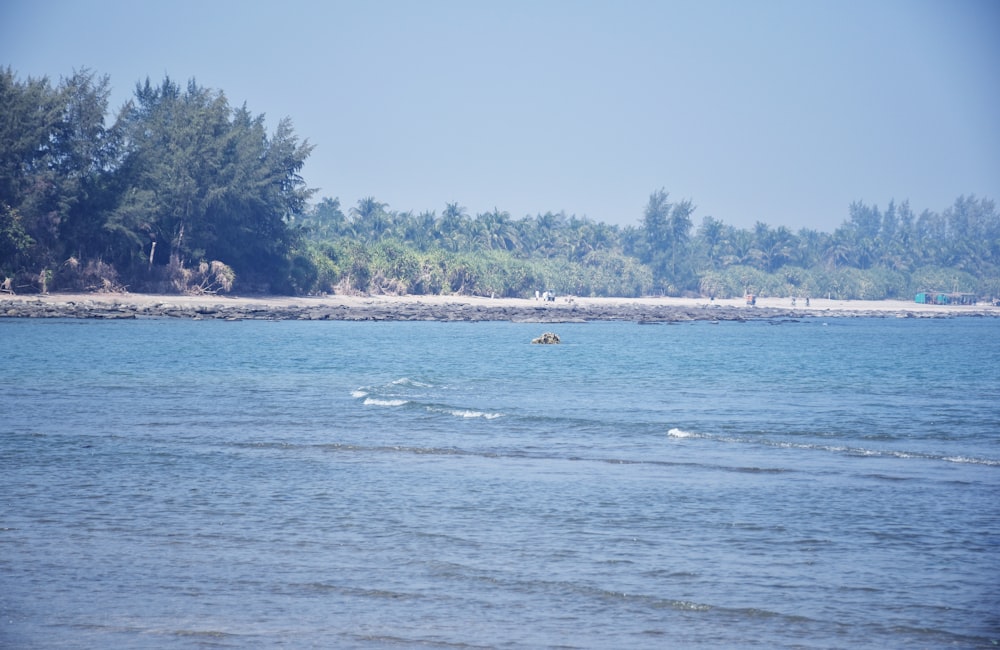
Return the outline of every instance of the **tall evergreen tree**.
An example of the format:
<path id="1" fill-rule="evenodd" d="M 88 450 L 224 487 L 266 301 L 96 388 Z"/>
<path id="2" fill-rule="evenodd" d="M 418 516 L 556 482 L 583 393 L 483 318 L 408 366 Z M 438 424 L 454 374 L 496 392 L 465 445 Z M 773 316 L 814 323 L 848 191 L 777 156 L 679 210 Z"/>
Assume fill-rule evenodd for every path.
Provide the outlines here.
<path id="1" fill-rule="evenodd" d="M 691 216 L 695 208 L 689 199 L 676 204 L 669 201 L 669 194 L 662 188 L 651 194 L 643 215 L 642 227 L 645 237 L 645 246 L 641 260 L 652 267 L 655 279 L 660 282 L 664 290 L 679 290 L 691 288 L 694 282 L 693 271 L 690 265 L 689 247 L 692 224 Z"/>
<path id="2" fill-rule="evenodd" d="M 192 265 L 207 259 L 219 260 L 231 266 L 250 286 L 280 288 L 285 281 L 286 263 L 294 238 L 288 224 L 289 216 L 303 211 L 309 194 L 299 173 L 312 148 L 307 142 L 300 142 L 287 119 L 280 121 L 273 135 L 267 136 L 262 116 L 252 116 L 245 106 L 233 111 L 222 93 L 202 88 L 191 79 L 185 91 L 167 77 L 158 87 L 147 81 L 136 87 L 135 99 L 124 108 L 120 121 L 123 150 L 119 181 L 124 190 L 122 201 L 108 223 L 108 230 L 117 233 L 133 269 L 138 261 L 148 259 L 150 264 Z"/>

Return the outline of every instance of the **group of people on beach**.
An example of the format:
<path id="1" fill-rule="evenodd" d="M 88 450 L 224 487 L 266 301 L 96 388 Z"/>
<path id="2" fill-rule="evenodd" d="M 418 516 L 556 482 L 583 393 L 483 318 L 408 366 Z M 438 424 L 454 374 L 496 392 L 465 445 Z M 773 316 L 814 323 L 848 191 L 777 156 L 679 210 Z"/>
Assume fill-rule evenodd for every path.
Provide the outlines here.
<path id="1" fill-rule="evenodd" d="M 547 290 L 543 292 L 536 290 L 535 293 L 535 300 L 541 299 L 548 302 L 555 302 L 555 294 Z"/>
<path id="2" fill-rule="evenodd" d="M 747 293 L 745 298 L 747 306 L 755 306 L 757 297 L 755 294 Z M 792 307 L 796 307 L 797 303 L 797 297 L 793 296 L 791 298 L 791 303 Z M 805 306 L 808 307 L 810 306 L 810 298 L 807 296 L 805 299 Z M 714 295 L 713 298 L 714 301 Z"/>

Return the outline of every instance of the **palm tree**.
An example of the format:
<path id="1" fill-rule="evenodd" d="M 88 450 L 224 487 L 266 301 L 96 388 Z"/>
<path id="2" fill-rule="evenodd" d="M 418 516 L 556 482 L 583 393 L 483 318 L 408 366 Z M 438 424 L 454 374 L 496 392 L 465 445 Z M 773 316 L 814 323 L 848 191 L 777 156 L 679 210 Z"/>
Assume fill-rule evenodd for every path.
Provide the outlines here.
<path id="1" fill-rule="evenodd" d="M 518 245 L 518 235 L 508 213 L 495 208 L 492 212 L 479 214 L 474 225 L 475 239 L 479 245 L 488 250 L 502 250 L 511 251 L 516 249 Z"/>
<path id="2" fill-rule="evenodd" d="M 357 206 L 350 209 L 350 213 L 353 219 L 353 225 L 356 235 L 368 242 L 378 241 L 388 229 L 390 224 L 386 210 L 388 204 L 379 202 L 372 195 L 358 200 Z"/>
<path id="3" fill-rule="evenodd" d="M 752 253 L 754 244 L 753 235 L 748 231 L 744 229 L 738 229 L 733 226 L 727 226 L 725 238 L 723 244 L 724 249 L 723 262 L 725 266 L 747 265 L 752 261 L 753 257 Z"/>
<path id="4" fill-rule="evenodd" d="M 702 224 L 698 229 L 697 239 L 701 246 L 708 266 L 713 269 L 718 269 L 721 263 L 719 252 L 724 240 L 725 227 L 723 222 L 710 216 L 703 217 Z"/>
<path id="5" fill-rule="evenodd" d="M 545 257 L 553 257 L 566 248 L 564 248 L 566 233 L 566 216 L 564 212 L 554 213 L 550 211 L 543 214 L 538 214 L 531 222 L 531 226 L 527 229 L 529 233 L 529 245 L 525 247 L 530 253 Z"/>
<path id="6" fill-rule="evenodd" d="M 754 233 L 754 247 L 752 253 L 754 257 L 760 261 L 760 269 L 770 274 L 782 265 L 782 261 L 787 260 L 791 253 L 793 236 L 786 226 L 782 226 L 773 230 L 765 223 L 758 221 L 755 226 Z"/>
<path id="7" fill-rule="evenodd" d="M 466 208 L 456 203 L 448 203 L 436 223 L 434 235 L 443 249 L 454 252 L 458 252 L 464 248 L 468 240 L 468 230 L 469 222 Z"/>
<path id="8" fill-rule="evenodd" d="M 432 247 L 436 240 L 435 234 L 437 217 L 434 211 L 425 211 L 414 217 L 411 213 L 405 213 L 407 218 L 400 224 L 403 240 L 419 249 L 425 251 Z"/>
<path id="9" fill-rule="evenodd" d="M 324 197 L 309 213 L 303 220 L 303 224 L 311 237 L 319 241 L 330 241 L 345 234 L 347 227 L 346 217 L 341 210 L 339 198 L 332 198 Z"/>
<path id="10" fill-rule="evenodd" d="M 821 263 L 824 248 L 830 235 L 811 229 L 802 228 L 794 238 L 794 245 L 790 253 L 789 260 L 791 264 L 804 268 L 814 267 Z"/>
<path id="11" fill-rule="evenodd" d="M 855 251 L 853 247 L 849 231 L 843 227 L 836 230 L 828 241 L 824 254 L 827 265 L 831 268 L 840 268 L 846 266 L 850 266 L 855 255 Z"/>

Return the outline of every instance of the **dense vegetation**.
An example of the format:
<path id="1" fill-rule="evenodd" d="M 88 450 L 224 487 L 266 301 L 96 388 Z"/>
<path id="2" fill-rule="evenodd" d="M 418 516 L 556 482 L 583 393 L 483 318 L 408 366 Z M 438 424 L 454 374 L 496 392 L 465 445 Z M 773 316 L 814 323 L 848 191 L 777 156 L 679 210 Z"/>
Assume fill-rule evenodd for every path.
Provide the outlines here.
<path id="1" fill-rule="evenodd" d="M 192 81 L 183 89 L 167 77 L 158 86 L 146 81 L 106 127 L 109 80 L 83 69 L 53 86 L 47 79 L 19 80 L 11 69 L 0 69 L 0 273 L 16 291 L 79 289 L 194 292 L 228 291 L 290 293 L 453 293 L 526 297 L 539 290 L 578 295 L 696 294 L 729 297 L 746 293 L 854 298 L 909 298 L 919 290 L 971 291 L 985 298 L 1000 295 L 1000 216 L 993 201 L 962 196 L 943 212 L 914 212 L 906 201 L 883 208 L 862 203 L 849 205 L 846 222 L 832 233 L 757 224 L 743 230 L 706 216 L 695 226 L 692 201 L 672 201 L 664 190 L 653 191 L 637 226 L 619 227 L 558 212 L 515 218 L 501 209 L 472 216 L 458 203 L 447 204 L 441 212 L 398 211 L 370 196 L 345 211 L 337 198 L 323 198 L 310 206 L 311 193 L 299 176 L 312 147 L 298 138 L 287 118 L 268 134 L 262 116 L 229 104 L 223 93 L 204 89 Z"/>
<path id="2" fill-rule="evenodd" d="M 134 98 L 123 107 L 110 129 L 104 126 L 110 82 L 87 71 L 78 72 L 53 88 L 46 79 L 18 82 L 9 69 L 0 73 L 0 270 L 19 286 L 35 284 L 37 288 L 122 288 L 165 291 L 228 289 L 238 277 L 245 288 L 287 292 L 297 289 L 288 282 L 297 239 L 289 221 L 304 210 L 309 195 L 299 174 L 310 151 L 308 143 L 300 142 L 286 119 L 269 136 L 262 116 L 253 116 L 245 107 L 231 108 L 222 93 L 206 90 L 192 82 L 183 90 L 168 78 L 159 85 L 137 84 Z"/>

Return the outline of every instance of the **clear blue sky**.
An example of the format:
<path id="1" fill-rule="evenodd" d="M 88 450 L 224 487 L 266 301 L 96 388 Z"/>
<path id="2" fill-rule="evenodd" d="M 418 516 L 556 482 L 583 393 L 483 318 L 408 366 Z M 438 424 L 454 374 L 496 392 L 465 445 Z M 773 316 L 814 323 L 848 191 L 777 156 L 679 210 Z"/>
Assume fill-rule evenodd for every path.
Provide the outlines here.
<path id="1" fill-rule="evenodd" d="M 137 80 L 170 78 L 224 91 L 231 104 L 266 114 L 270 131 L 285 115 L 315 147 L 303 175 L 320 196 L 339 197 L 346 208 L 369 194 L 399 210 L 440 210 L 456 201 L 473 214 L 498 208 L 518 217 L 553 210 L 617 224 L 638 224 L 650 193 L 663 186 L 674 200 L 692 199 L 696 225 L 706 214 L 744 228 L 757 222 L 831 231 L 845 220 L 850 201 L 879 204 L 908 199 L 913 210 L 944 210 L 961 194 L 1000 199 L 1000 2 L 993 0 L 855 0 L 529 1 L 306 1 L 3 0 L 0 4 L 0 65 L 10 65 L 21 78 L 48 76 L 54 81 L 84 66 L 111 77 L 113 113 L 130 97 Z"/>

